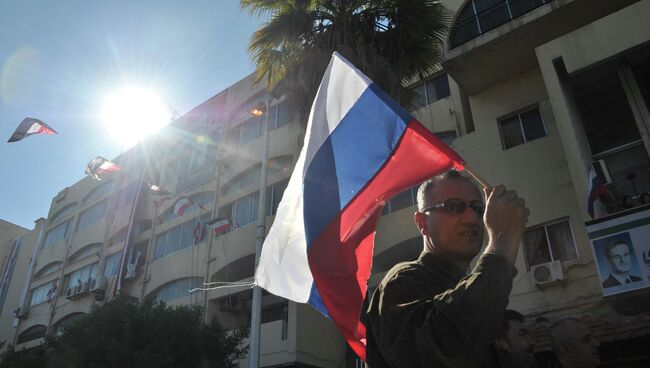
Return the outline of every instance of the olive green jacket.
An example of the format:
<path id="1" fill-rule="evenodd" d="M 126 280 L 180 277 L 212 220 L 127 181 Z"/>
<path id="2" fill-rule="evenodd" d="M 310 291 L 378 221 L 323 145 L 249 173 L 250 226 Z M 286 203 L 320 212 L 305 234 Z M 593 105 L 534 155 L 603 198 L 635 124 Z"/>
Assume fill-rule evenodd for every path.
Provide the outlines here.
<path id="1" fill-rule="evenodd" d="M 389 271 L 373 294 L 366 313 L 363 317 L 367 330 L 367 362 L 370 368 L 396 367 L 498 367 L 499 363 L 492 344 L 498 330 L 512 286 L 513 269 L 502 256 L 491 254 L 482 255 L 471 273 L 466 275 L 439 256 L 425 250 L 416 261 L 399 263 Z"/>

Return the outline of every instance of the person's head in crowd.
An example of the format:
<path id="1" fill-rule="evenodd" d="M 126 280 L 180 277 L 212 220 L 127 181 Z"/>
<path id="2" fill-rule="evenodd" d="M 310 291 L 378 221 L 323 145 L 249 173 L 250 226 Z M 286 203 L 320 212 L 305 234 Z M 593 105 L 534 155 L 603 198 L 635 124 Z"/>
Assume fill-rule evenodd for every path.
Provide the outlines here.
<path id="1" fill-rule="evenodd" d="M 592 334 L 588 326 L 577 318 L 569 317 L 558 320 L 551 327 L 551 343 L 553 351 L 563 368 L 582 368 L 597 367 L 600 363 L 600 359 L 598 353 L 599 342 Z"/>
<path id="2" fill-rule="evenodd" d="M 528 368 L 537 366 L 534 351 L 534 342 L 529 335 L 527 330 L 524 326 L 524 316 L 519 312 L 512 310 L 505 310 L 495 343 L 501 362 L 504 367 L 509 367 Z"/>
<path id="3" fill-rule="evenodd" d="M 631 270 L 632 264 L 630 247 L 623 241 L 615 241 L 608 244 L 605 248 L 604 253 L 609 264 L 610 272 L 622 276 L 627 276 Z"/>
<path id="4" fill-rule="evenodd" d="M 633 199 L 631 196 L 627 195 L 622 198 L 622 207 L 625 209 L 629 209 L 633 207 L 634 207 Z"/>
<path id="5" fill-rule="evenodd" d="M 457 266 L 464 268 L 468 266 L 471 261 L 479 252 L 482 246 L 484 233 L 483 215 L 485 207 L 481 193 L 477 187 L 469 178 L 454 170 L 450 170 L 425 182 L 419 187 L 417 196 L 418 210 L 415 214 L 415 222 L 423 236 L 425 251 L 441 254 L 452 260 L 458 260 Z"/>
<path id="6" fill-rule="evenodd" d="M 639 200 L 640 204 L 644 205 L 646 204 L 650 204 L 650 193 L 649 193 L 645 192 L 647 193 L 642 193 L 639 198 Z"/>

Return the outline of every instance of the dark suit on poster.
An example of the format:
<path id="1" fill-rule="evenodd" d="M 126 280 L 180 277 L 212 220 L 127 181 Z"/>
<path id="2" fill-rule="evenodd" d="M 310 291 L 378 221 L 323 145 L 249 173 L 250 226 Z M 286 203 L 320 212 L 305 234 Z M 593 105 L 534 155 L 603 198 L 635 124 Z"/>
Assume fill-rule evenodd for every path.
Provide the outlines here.
<path id="1" fill-rule="evenodd" d="M 606 288 L 623 285 L 610 273 L 607 279 L 602 283 L 602 288 Z M 627 278 L 632 282 L 636 282 L 641 281 L 641 278 L 633 275 L 629 275 Z"/>

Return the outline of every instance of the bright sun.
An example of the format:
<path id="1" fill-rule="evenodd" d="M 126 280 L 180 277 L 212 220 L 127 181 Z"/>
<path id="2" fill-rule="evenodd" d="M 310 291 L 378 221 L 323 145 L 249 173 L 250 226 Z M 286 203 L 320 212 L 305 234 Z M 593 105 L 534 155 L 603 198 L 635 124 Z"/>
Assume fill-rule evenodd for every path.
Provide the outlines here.
<path id="1" fill-rule="evenodd" d="M 109 95 L 104 102 L 101 114 L 102 119 L 108 130 L 111 136 L 124 146 L 129 147 L 134 145 L 142 139 L 157 131 L 170 122 L 171 116 L 170 109 L 162 103 L 159 97 L 153 91 L 140 87 L 130 86 Z"/>

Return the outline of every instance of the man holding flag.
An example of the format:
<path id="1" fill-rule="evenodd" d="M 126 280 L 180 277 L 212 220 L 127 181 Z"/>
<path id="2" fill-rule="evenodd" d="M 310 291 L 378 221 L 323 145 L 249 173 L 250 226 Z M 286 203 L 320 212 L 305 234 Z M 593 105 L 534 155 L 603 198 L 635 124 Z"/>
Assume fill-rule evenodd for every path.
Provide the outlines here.
<path id="1" fill-rule="evenodd" d="M 513 266 L 529 213 L 523 198 L 499 185 L 492 189 L 484 188 L 485 205 L 478 189 L 470 179 L 453 170 L 426 181 L 420 186 L 417 197 L 418 207 L 414 220 L 423 238 L 423 251 L 417 260 L 398 264 L 389 271 L 373 295 L 366 316 L 367 340 L 367 362 L 371 368 L 395 367 L 498 367 L 499 363 L 492 345 L 497 333 L 507 304 L 515 271 Z M 473 270 L 467 274 L 472 259 L 481 251 L 484 229 L 488 234 L 487 246 Z"/>
<path id="2" fill-rule="evenodd" d="M 278 296 L 310 305 L 334 322 L 355 353 L 374 367 L 389 366 L 393 367 L 430 366 L 447 360 L 434 358 L 439 351 L 436 346 L 420 346 L 432 342 L 431 338 L 417 339 L 424 332 L 436 337 L 436 331 L 422 329 L 409 314 L 390 315 L 382 303 L 382 289 L 370 310 L 368 324 L 360 320 L 371 269 L 375 230 L 384 202 L 403 190 L 451 169 L 470 171 L 462 158 L 398 105 L 340 54 L 334 53 L 322 81 L 312 107 L 305 135 L 305 142 L 279 206 L 274 222 L 264 242 L 255 275 L 255 284 Z M 481 248 L 483 227 L 481 217 L 484 208 L 479 191 L 465 178 L 451 178 L 435 187 L 434 193 L 426 189 L 416 221 L 430 249 L 444 244 L 433 239 L 443 239 L 446 251 L 459 244 L 462 259 L 450 257 L 458 253 L 451 252 L 447 267 L 457 267 L 464 271 Z M 493 326 L 496 331 L 507 302 L 516 247 L 521 239 L 528 211 L 516 194 L 500 186 L 489 191 L 486 220 L 491 242 L 488 247 L 490 254 L 478 270 L 479 274 L 488 270 L 491 277 L 484 282 L 475 284 L 483 295 L 495 295 L 494 317 L 468 315 L 464 323 L 473 329 Z M 422 292 L 430 299 L 440 292 L 452 288 L 450 283 L 431 285 L 426 280 L 423 285 L 415 283 L 411 294 L 397 295 L 391 300 L 418 303 L 418 312 L 428 305 Z M 453 350 L 448 357 L 461 360 L 466 366 L 479 362 L 482 356 L 466 354 Z M 251 323 L 251 340 L 258 335 L 258 326 Z M 468 337 L 463 333 L 449 338 L 459 341 Z M 481 309 L 480 303 L 460 307 Z M 401 336 L 398 332 L 402 324 L 408 327 Z M 484 337 L 490 341 L 496 336 L 489 334 Z"/>

